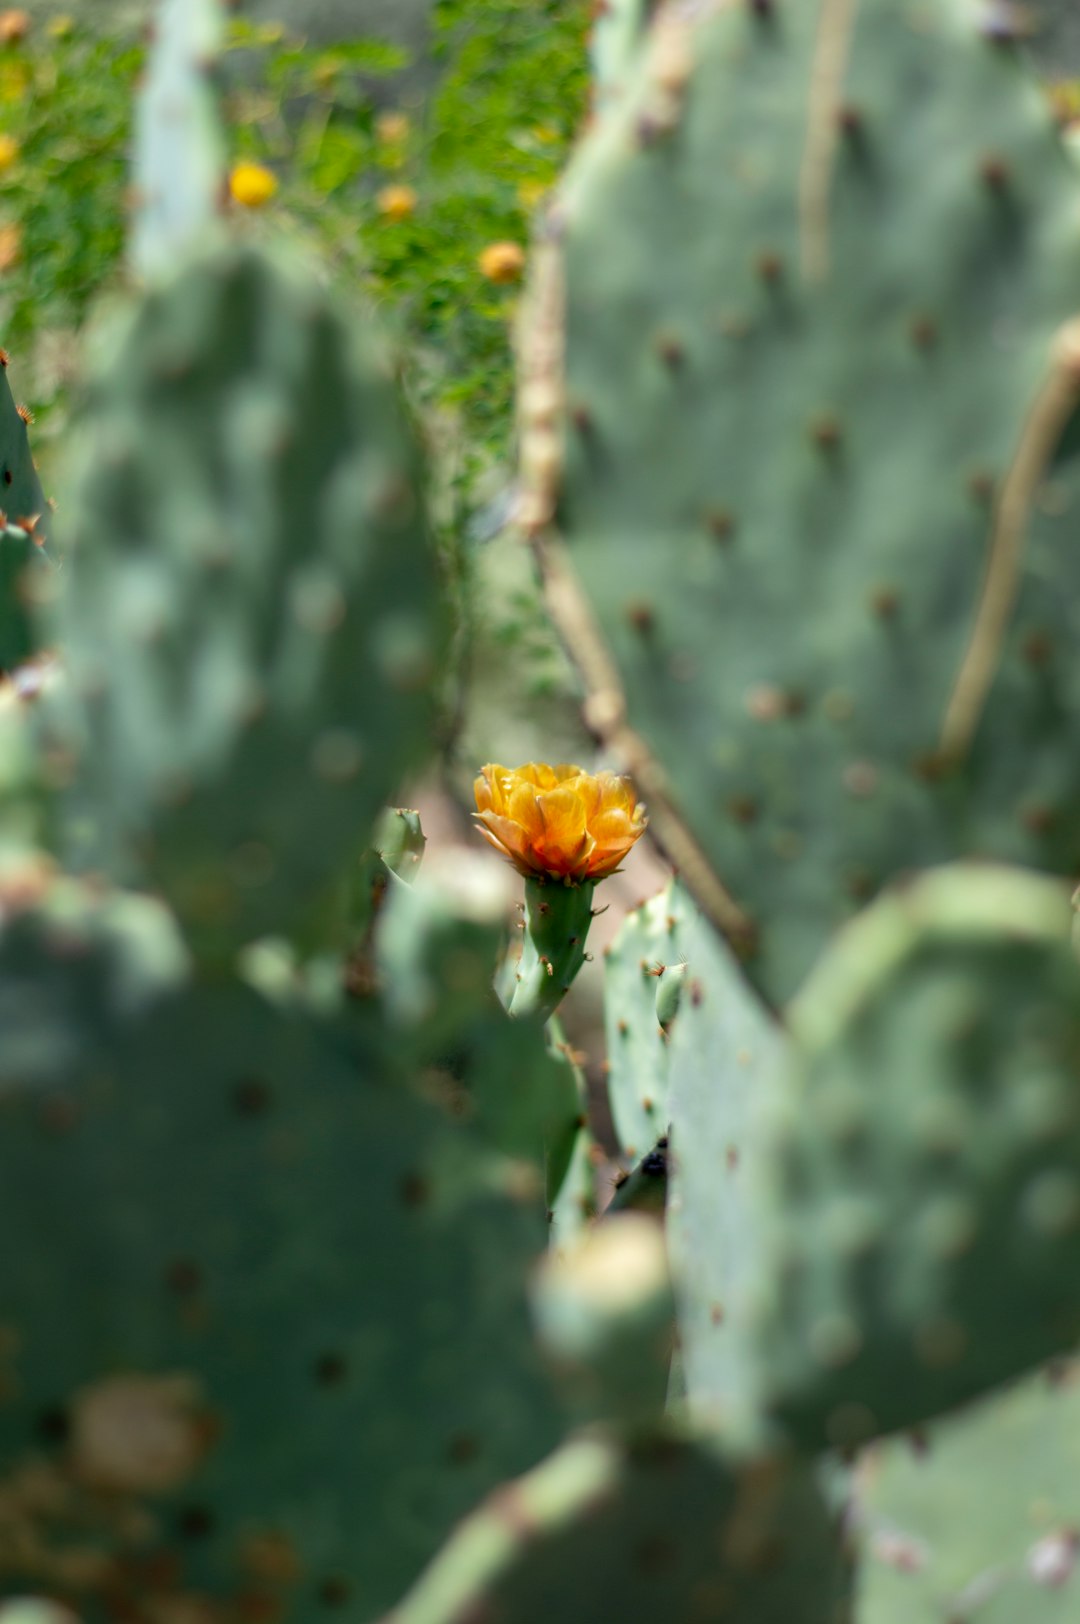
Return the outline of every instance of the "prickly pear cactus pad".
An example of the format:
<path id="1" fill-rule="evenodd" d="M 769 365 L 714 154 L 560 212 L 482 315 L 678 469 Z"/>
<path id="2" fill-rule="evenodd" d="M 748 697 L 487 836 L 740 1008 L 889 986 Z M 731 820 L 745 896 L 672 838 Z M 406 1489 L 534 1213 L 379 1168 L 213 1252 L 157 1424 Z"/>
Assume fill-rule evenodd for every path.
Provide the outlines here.
<path id="1" fill-rule="evenodd" d="M 565 1430 L 532 1346 L 524 1294 L 524 1272 L 546 1241 L 536 1179 L 480 1149 L 443 1113 L 396 1086 L 375 1051 L 353 1066 L 333 1055 L 306 1020 L 280 1014 L 240 987 L 180 993 L 134 1026 L 83 1086 L 6 1089 L 0 1155 L 0 1223 L 21 1241 L 0 1259 L 3 1318 L 0 1412 L 0 1589 L 21 1594 L 35 1585 L 69 1601 L 83 1620 L 211 1614 L 229 1624 L 278 1614 L 306 1624 L 334 1609 L 363 1624 L 401 1593 L 462 1515 L 496 1483 L 541 1459 Z"/>
<path id="2" fill-rule="evenodd" d="M 761 1369 L 772 1407 L 802 1442 L 842 1444 L 917 1423 L 1074 1346 L 1080 1334 L 1080 1107 L 1080 979 L 1071 947 L 1069 889 L 1045 878 L 986 864 L 941 869 L 883 897 L 841 936 L 789 1011 L 794 1044 L 790 1078 L 768 1147 L 781 1226 L 767 1271 L 777 1282 L 776 1310 L 764 1318 Z"/>
<path id="3" fill-rule="evenodd" d="M 673 884 L 629 913 L 604 955 L 604 1013 L 607 1062 L 607 1087 L 615 1129 L 623 1155 L 636 1161 L 665 1133 L 668 1125 L 668 1030 L 677 1012 L 678 996 L 669 1019 L 667 1005 L 684 972 L 675 938 L 682 898 Z"/>
<path id="4" fill-rule="evenodd" d="M 87 391 L 66 507 L 72 555 L 58 626 L 82 712 L 73 745 L 81 761 L 74 791 L 91 802 L 104 839 L 98 862 L 121 868 L 135 853 L 204 951 L 225 954 L 261 933 L 285 931 L 363 845 L 374 815 L 430 745 L 432 687 L 443 644 L 443 615 L 418 480 L 419 456 L 389 378 L 361 333 L 345 322 L 315 279 L 251 250 L 235 247 L 198 262 L 144 300 Z"/>
<path id="5" fill-rule="evenodd" d="M 705 3 L 661 9 L 632 90 L 601 119 L 571 168 L 542 243 L 524 348 L 521 405 L 526 522 L 539 533 L 553 516 L 564 540 L 542 539 L 554 612 L 593 690 L 589 718 L 632 769 L 659 836 L 714 920 L 749 951 L 749 973 L 776 1003 L 790 997 L 834 929 L 896 872 L 974 853 L 1067 873 L 1080 863 L 1080 754 L 1061 743 L 1080 727 L 1080 699 L 1068 656 L 1080 587 L 1080 560 L 1069 541 L 1080 496 L 1077 437 L 1053 460 L 1080 389 L 1077 330 L 1067 325 L 1080 307 L 1080 175 L 1067 161 L 1050 111 L 1009 44 L 977 28 L 977 8 L 960 1 Z"/>
<path id="6" fill-rule="evenodd" d="M 856 1477 L 855 1523 L 862 1551 L 858 1585 L 858 1624 L 941 1624 L 942 1619 L 971 1620 L 973 1624 L 1072 1624 L 1080 1612 L 1080 1396 L 1075 1364 L 1036 1374 L 1015 1387 L 928 1428 L 917 1440 L 898 1438 L 874 1447 L 861 1458 Z"/>
<path id="7" fill-rule="evenodd" d="M 724 1462 L 704 1448 L 670 1437 L 645 1434 L 634 1444 L 597 1434 L 573 1438 L 530 1475 L 500 1490 L 462 1526 L 406 1599 L 386 1617 L 382 1624 L 461 1624 L 474 1618 L 492 1624 L 547 1624 L 560 1616 L 580 1624 L 654 1624 L 660 1619 L 689 1624 L 719 1624 L 729 1619 L 761 1624 L 844 1624 L 848 1575 L 838 1539 L 809 1467 L 767 1459 L 741 1466 Z"/>
<path id="8" fill-rule="evenodd" d="M 668 1232 L 678 1296 L 682 1354 L 689 1412 L 694 1421 L 732 1438 L 760 1435 L 761 1403 L 759 1362 L 751 1334 L 770 1278 L 766 1247 L 771 1206 L 766 1107 L 782 1081 L 786 1037 L 744 979 L 730 952 L 698 911 L 684 901 L 675 937 L 687 962 L 686 983 L 669 1044 L 669 1106 L 671 1138 Z"/>

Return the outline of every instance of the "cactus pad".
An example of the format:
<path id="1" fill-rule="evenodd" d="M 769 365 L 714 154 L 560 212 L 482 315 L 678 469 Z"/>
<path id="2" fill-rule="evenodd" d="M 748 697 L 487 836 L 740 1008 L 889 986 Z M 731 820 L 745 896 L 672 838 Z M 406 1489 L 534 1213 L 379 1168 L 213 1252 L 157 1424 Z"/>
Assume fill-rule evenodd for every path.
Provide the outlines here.
<path id="1" fill-rule="evenodd" d="M 74 741 L 82 760 L 75 791 L 92 800 L 104 841 L 98 862 L 115 870 L 138 861 L 169 898 L 200 949 L 223 956 L 262 933 L 284 933 L 360 849 L 379 808 L 429 745 L 433 679 L 442 646 L 443 618 L 417 477 L 418 455 L 390 380 L 314 279 L 240 247 L 201 261 L 145 298 L 88 391 L 68 503 L 73 558 L 59 625 L 83 715 Z"/>
<path id="2" fill-rule="evenodd" d="M 1080 865 L 1080 756 L 1060 748 L 1062 729 L 1080 726 L 1080 703 L 1067 656 L 1080 588 L 1080 560 L 1067 542 L 1080 493 L 1077 436 L 1061 434 L 1080 390 L 1073 317 L 1080 306 L 1080 177 L 1066 159 L 1051 112 L 1010 48 L 985 35 L 962 0 L 913 9 L 889 0 L 850 5 L 770 2 L 661 9 L 633 87 L 587 138 L 554 209 L 525 357 L 522 409 L 527 519 L 537 527 L 556 514 L 572 572 L 568 599 L 558 546 L 548 545 L 554 611 L 595 692 L 591 718 L 636 773 L 656 830 L 715 920 L 753 948 L 748 971 L 777 1004 L 792 995 L 832 931 L 895 873 L 974 853 L 1066 873 Z M 982 687 L 954 711 L 980 607 Z M 987 632 L 982 590 L 991 552 L 1001 614 Z M 673 830 L 699 853 L 693 864 L 676 855 Z M 551 437 L 559 402 L 565 406 L 563 441 Z"/>
<path id="3" fill-rule="evenodd" d="M 803 1442 L 846 1444 L 872 1434 L 915 1424 L 1073 1346 L 1080 1335 L 1080 1306 L 1074 1284 L 1080 1261 L 1080 1129 L 1076 1085 L 1080 1056 L 1080 980 L 1071 948 L 1069 890 L 1047 879 L 992 865 L 940 869 L 881 899 L 841 936 L 791 1009 L 793 1072 L 770 1146 L 782 1226 L 770 1271 L 777 1279 L 778 1308 L 765 1324 L 763 1369 L 774 1408 Z"/>

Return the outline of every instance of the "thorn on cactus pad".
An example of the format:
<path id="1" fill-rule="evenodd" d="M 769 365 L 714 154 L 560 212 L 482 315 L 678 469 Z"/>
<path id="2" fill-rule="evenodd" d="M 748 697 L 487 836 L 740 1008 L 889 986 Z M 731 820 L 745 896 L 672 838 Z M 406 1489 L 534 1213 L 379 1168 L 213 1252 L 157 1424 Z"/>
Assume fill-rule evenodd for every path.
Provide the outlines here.
<path id="1" fill-rule="evenodd" d="M 842 428 L 837 418 L 831 414 L 823 414 L 814 419 L 810 426 L 810 436 L 814 443 L 826 454 L 835 454 L 842 444 Z"/>
<path id="2" fill-rule="evenodd" d="M 681 341 L 675 335 L 664 333 L 657 335 L 654 341 L 656 352 L 664 364 L 674 371 L 682 365 L 685 358 L 685 350 Z"/>
<path id="3" fill-rule="evenodd" d="M 625 618 L 633 630 L 642 635 L 646 635 L 654 629 L 655 621 L 654 609 L 646 602 L 639 600 L 634 600 L 627 604 L 624 609 Z"/>
<path id="4" fill-rule="evenodd" d="M 706 524 L 713 538 L 722 543 L 728 543 L 732 539 L 736 527 L 734 517 L 729 510 L 722 508 L 711 510 L 706 517 Z"/>
<path id="5" fill-rule="evenodd" d="M 1010 168 L 1006 160 L 999 154 L 986 154 L 979 160 L 979 177 L 992 193 L 1001 194 L 1007 189 L 1011 175 Z"/>
<path id="6" fill-rule="evenodd" d="M 975 470 L 968 476 L 967 485 L 968 492 L 974 502 L 981 506 L 989 506 L 995 495 L 996 483 L 992 474 L 985 470 Z"/>
<path id="7" fill-rule="evenodd" d="M 937 323 L 930 317 L 924 314 L 919 314 L 912 319 L 909 329 L 909 334 L 912 344 L 920 351 L 929 351 L 935 347 L 939 336 Z"/>
<path id="8" fill-rule="evenodd" d="M 784 267 L 782 257 L 773 250 L 764 250 L 757 255 L 754 264 L 755 275 L 766 285 L 775 285 L 782 279 Z"/>
<path id="9" fill-rule="evenodd" d="M 848 103 L 840 106 L 836 112 L 836 123 L 839 130 L 852 144 L 856 144 L 865 134 L 865 119 L 862 109 L 855 105 Z"/>
<path id="10" fill-rule="evenodd" d="M 900 593 L 893 587 L 879 587 L 872 591 L 869 600 L 870 608 L 875 617 L 882 621 L 891 621 L 895 619 L 898 613 L 900 605 Z"/>

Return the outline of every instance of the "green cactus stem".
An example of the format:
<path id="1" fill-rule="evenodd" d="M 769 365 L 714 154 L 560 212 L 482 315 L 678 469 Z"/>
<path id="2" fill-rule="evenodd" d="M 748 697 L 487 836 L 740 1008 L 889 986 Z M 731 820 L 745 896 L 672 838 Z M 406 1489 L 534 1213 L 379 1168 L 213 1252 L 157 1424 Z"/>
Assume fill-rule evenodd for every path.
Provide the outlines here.
<path id="1" fill-rule="evenodd" d="M 539 877 L 525 881 L 524 942 L 509 1005 L 511 1015 L 518 1017 L 542 1012 L 546 1017 L 554 1013 L 586 959 L 586 941 L 593 914 L 592 905 L 595 884 L 589 880 L 578 884 L 562 884 Z"/>

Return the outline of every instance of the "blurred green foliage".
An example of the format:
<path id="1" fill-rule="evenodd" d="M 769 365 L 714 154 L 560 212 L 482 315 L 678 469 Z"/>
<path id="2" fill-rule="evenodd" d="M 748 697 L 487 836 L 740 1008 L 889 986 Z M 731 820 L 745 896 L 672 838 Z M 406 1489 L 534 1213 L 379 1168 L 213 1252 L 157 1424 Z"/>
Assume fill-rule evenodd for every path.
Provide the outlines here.
<path id="1" fill-rule="evenodd" d="M 476 263 L 483 247 L 500 240 L 526 244 L 532 210 L 561 169 L 584 110 L 587 86 L 584 42 L 588 24 L 587 0 L 440 0 L 433 17 L 434 47 L 442 73 L 428 102 L 403 109 L 408 124 L 396 132 L 384 113 L 395 106 L 395 75 L 408 64 L 398 47 L 364 39 L 317 49 L 277 27 L 232 23 L 225 101 L 236 155 L 264 162 L 276 172 L 282 188 L 270 206 L 283 227 L 298 226 L 341 278 L 369 288 L 403 338 L 410 380 L 422 401 L 453 412 L 471 456 L 504 455 L 512 427 L 509 331 L 518 292 L 486 281 Z M 129 187 L 128 156 L 134 91 L 143 50 L 137 39 L 100 38 L 81 24 L 33 30 L 26 41 L 0 51 L 0 161 L 6 135 L 18 146 L 12 161 L 0 164 L 0 331 L 8 348 L 30 359 L 21 386 L 37 410 L 62 406 L 67 377 L 52 355 L 81 324 L 94 297 L 121 273 Z M 409 186 L 416 195 L 416 210 L 405 219 L 380 212 L 380 193 L 389 185 Z"/>

